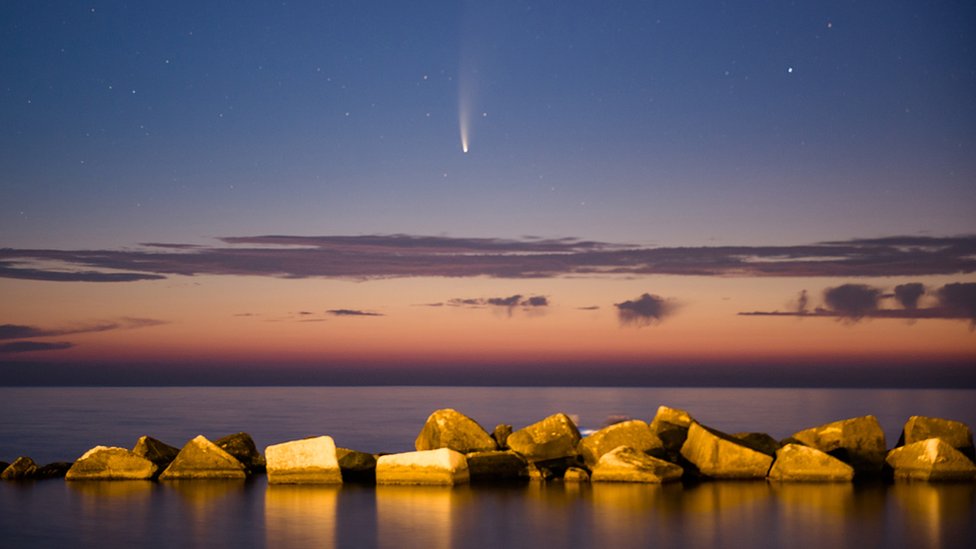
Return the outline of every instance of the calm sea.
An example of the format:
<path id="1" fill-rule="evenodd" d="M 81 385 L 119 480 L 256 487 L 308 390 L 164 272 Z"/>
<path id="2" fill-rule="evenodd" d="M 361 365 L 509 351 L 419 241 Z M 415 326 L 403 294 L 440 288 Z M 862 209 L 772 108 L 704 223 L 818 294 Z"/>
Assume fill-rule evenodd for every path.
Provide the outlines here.
<path id="1" fill-rule="evenodd" d="M 225 547 L 634 547 L 970 547 L 976 537 L 976 483 L 952 484 L 777 485 L 764 482 L 718 482 L 687 486 L 565 485 L 561 484 L 443 488 L 377 487 L 269 487 L 261 477 L 248 482 L 123 482 L 71 483 L 55 480 L 26 483 L 0 483 L 0 547 Z M 431 410 L 453 406 L 490 429 L 499 422 L 521 427 L 559 410 L 576 416 L 583 428 L 600 428 L 609 417 L 622 415 L 650 420 L 659 404 L 685 409 L 703 423 L 728 432 L 764 431 L 779 439 L 807 426 L 870 413 L 879 417 L 891 447 L 909 415 L 930 415 L 962 420 L 976 427 L 976 390 L 946 390 L 611 388 L 493 388 L 395 387 L 209 388 L 0 388 L 0 461 L 27 454 L 40 463 L 73 460 L 95 444 L 130 447 L 145 433 L 178 447 L 198 433 L 213 438 L 240 431 L 249 431 L 260 447 L 309 435 L 328 434 L 341 446 L 372 452 L 407 451 Z"/>

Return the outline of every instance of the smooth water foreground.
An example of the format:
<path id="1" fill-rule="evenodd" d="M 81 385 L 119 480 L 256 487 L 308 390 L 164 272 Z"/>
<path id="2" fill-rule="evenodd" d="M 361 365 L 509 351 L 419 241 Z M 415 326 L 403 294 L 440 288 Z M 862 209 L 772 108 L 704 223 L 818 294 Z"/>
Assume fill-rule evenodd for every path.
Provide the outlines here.
<path id="1" fill-rule="evenodd" d="M 976 483 L 773 484 L 762 481 L 659 486 L 544 484 L 442 488 L 347 486 L 338 487 L 268 486 L 263 475 L 247 482 L 192 481 L 176 482 L 0 482 L 0 547 L 224 547 L 757 547 L 969 547 L 976 538 Z M 200 433 L 212 438 L 243 430 L 251 433 L 259 447 L 310 435 L 331 434 L 339 445 L 372 452 L 409 451 L 425 419 L 435 408 L 454 407 L 491 429 L 496 423 L 507 422 L 518 428 L 559 410 L 579 416 L 580 426 L 598 428 L 609 416 L 622 415 L 650 419 L 660 403 L 685 409 L 703 423 L 727 431 L 765 431 L 778 438 L 814 424 L 871 413 L 877 415 L 892 447 L 904 420 L 912 414 L 948 417 L 976 425 L 976 391 L 913 390 L 745 389 L 686 389 L 369 387 L 357 388 L 0 388 L 0 460 L 11 461 L 19 455 L 30 455 L 39 463 L 75 459 L 94 444 L 130 446 L 144 433 L 178 446 Z"/>

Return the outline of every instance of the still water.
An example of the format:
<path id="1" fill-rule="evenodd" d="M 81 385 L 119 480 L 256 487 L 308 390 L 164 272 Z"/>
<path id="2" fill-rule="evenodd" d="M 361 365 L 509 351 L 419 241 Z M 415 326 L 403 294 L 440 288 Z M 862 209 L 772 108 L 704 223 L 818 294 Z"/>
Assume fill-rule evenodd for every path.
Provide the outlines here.
<path id="1" fill-rule="evenodd" d="M 815 485 L 727 482 L 658 486 L 542 484 L 445 488 L 268 486 L 262 476 L 247 482 L 0 482 L 0 547 L 310 547 L 833 547 L 971 547 L 976 535 L 976 483 L 950 484 L 919 483 Z M 807 426 L 868 413 L 877 415 L 892 446 L 905 419 L 914 414 L 948 417 L 976 425 L 976 391 L 784 389 L 516 388 L 0 388 L 0 461 L 30 454 L 38 463 L 75 459 L 94 444 L 130 446 L 144 433 L 178 446 L 199 433 L 214 438 L 242 430 L 250 432 L 260 447 L 313 434 L 331 434 L 339 445 L 372 452 L 408 451 L 426 416 L 437 407 L 455 407 L 489 428 L 502 421 L 518 428 L 559 410 L 577 415 L 582 426 L 597 428 L 611 415 L 651 418 L 659 403 L 686 409 L 701 422 L 726 431 L 766 431 L 779 439 Z"/>

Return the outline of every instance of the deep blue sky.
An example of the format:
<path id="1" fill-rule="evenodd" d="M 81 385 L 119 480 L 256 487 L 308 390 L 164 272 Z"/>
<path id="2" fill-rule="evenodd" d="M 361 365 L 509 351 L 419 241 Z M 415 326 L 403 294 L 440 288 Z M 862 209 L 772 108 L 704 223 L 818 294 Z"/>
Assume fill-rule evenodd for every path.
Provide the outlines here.
<path id="1" fill-rule="evenodd" d="M 0 246 L 123 246 L 142 241 L 204 242 L 215 236 L 262 234 L 448 234 L 454 236 L 571 236 L 646 244 L 788 243 L 897 234 L 955 234 L 973 232 L 976 207 L 976 9 L 971 2 L 517 2 L 154 2 L 6 2 L 0 9 L 0 186 Z M 474 114 L 470 154 L 459 152 L 458 111 L 459 79 L 469 77 Z"/>

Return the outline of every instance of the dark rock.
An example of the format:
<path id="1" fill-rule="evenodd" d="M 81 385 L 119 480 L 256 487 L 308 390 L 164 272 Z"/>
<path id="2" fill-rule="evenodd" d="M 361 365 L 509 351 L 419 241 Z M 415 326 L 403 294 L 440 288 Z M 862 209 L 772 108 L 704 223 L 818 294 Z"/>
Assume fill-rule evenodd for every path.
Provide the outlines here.
<path id="1" fill-rule="evenodd" d="M 647 423 L 643 421 L 634 419 L 612 424 L 584 438 L 580 442 L 578 450 L 585 464 L 590 467 L 594 466 L 604 454 L 621 446 L 626 446 L 645 453 L 663 446 L 659 438 L 652 433 Z"/>
<path id="2" fill-rule="evenodd" d="M 701 474 L 707 477 L 731 479 L 765 478 L 772 464 L 772 457 L 747 446 L 730 435 L 701 425 L 693 421 L 689 429 L 687 438 L 681 449 L 681 454 L 698 469 Z"/>
<path id="3" fill-rule="evenodd" d="M 201 435 L 196 437 L 185 445 L 174 460 L 160 476 L 160 480 L 181 479 L 245 479 L 247 475 L 247 469 L 239 460 L 218 446 Z"/>
<path id="4" fill-rule="evenodd" d="M 669 462 L 652 457 L 641 451 L 624 446 L 620 446 L 611 451 L 604 454 L 593 468 L 592 478 L 593 482 L 607 482 L 662 483 L 680 480 L 683 474 L 682 468 Z"/>
<path id="5" fill-rule="evenodd" d="M 939 438 L 964 454 L 972 460 L 974 459 L 974 447 L 972 433 L 970 427 L 962 422 L 940 418 L 921 416 L 911 416 L 905 424 L 898 442 L 898 447 L 933 438 Z"/>
<path id="6" fill-rule="evenodd" d="M 463 453 L 494 450 L 498 447 L 496 442 L 477 422 L 453 409 L 442 409 L 434 412 L 429 416 L 415 442 L 416 451 L 432 450 L 442 448 L 448 448 Z"/>
<path id="7" fill-rule="evenodd" d="M 677 454 L 685 442 L 690 425 L 693 420 L 688 413 L 682 410 L 661 405 L 658 409 L 656 414 L 649 426 L 651 433 L 659 438 L 664 448 L 669 452 Z"/>
<path id="8" fill-rule="evenodd" d="M 472 482 L 506 482 L 519 480 L 523 477 L 527 462 L 523 457 L 512 451 L 485 451 L 470 453 L 466 455 L 470 476 Z"/>
<path id="9" fill-rule="evenodd" d="M 566 459 L 575 460 L 578 454 L 577 449 L 580 439 L 580 435 L 576 426 L 569 417 L 561 413 L 557 413 L 538 422 L 518 430 L 508 437 L 508 444 L 511 449 L 522 455 L 530 462 L 545 462 Z"/>
<path id="10" fill-rule="evenodd" d="M 375 483 L 376 477 L 376 457 L 371 454 L 344 448 L 337 448 L 336 452 L 343 482 L 371 483 Z"/>
<path id="11" fill-rule="evenodd" d="M 41 479 L 49 479 L 64 478 L 67 472 L 72 466 L 72 462 L 53 462 L 38 468 L 36 475 L 36 478 Z"/>
<path id="12" fill-rule="evenodd" d="M 164 470 L 176 457 L 179 453 L 179 449 L 149 436 L 142 436 L 138 440 L 132 451 L 138 456 L 145 458 L 157 465 L 160 471 Z"/>
<path id="13" fill-rule="evenodd" d="M 810 428 L 793 434 L 792 437 L 801 443 L 827 453 L 854 467 L 857 476 L 876 476 L 881 474 L 886 452 L 885 438 L 884 433 L 876 417 L 872 415 L 842 420 Z"/>
<path id="14" fill-rule="evenodd" d="M 497 424 L 492 434 L 492 437 L 496 442 L 500 450 L 504 450 L 508 449 L 507 440 L 513 431 L 512 425 L 506 424 Z"/>
<path id="15" fill-rule="evenodd" d="M 570 467 L 565 472 L 563 476 L 563 482 L 571 482 L 584 483 L 590 481 L 590 474 L 584 469 L 577 467 Z"/>
<path id="16" fill-rule="evenodd" d="M 893 449 L 886 455 L 886 462 L 894 471 L 894 478 L 899 479 L 934 481 L 969 481 L 976 480 L 976 466 L 968 457 L 940 438 L 932 438 Z"/>
<path id="17" fill-rule="evenodd" d="M 234 457 L 246 467 L 249 474 L 260 473 L 266 471 L 266 460 L 258 450 L 254 441 L 250 435 L 244 432 L 241 432 L 220 438 L 213 443 Z"/>
<path id="18" fill-rule="evenodd" d="M 849 465 L 820 450 L 799 444 L 787 444 L 777 451 L 775 460 L 768 476 L 769 480 L 780 481 L 827 482 L 838 481 L 852 481 L 854 474 L 854 469 Z"/>
<path id="19" fill-rule="evenodd" d="M 148 459 L 124 448 L 98 446 L 88 451 L 73 464 L 67 472 L 66 480 L 150 480 L 158 473 L 158 466 Z"/>
<path id="20" fill-rule="evenodd" d="M 737 439 L 745 445 L 755 450 L 771 456 L 775 456 L 777 451 L 783 446 L 778 441 L 766 433 L 750 432 L 744 433 L 737 433 L 730 435 Z"/>
<path id="21" fill-rule="evenodd" d="M 10 463 L 2 461 L 0 461 L 0 475 L 10 464 Z"/>
<path id="22" fill-rule="evenodd" d="M 18 458 L 0 473 L 0 479 L 5 480 L 32 480 L 36 478 L 38 467 L 30 457 L 22 456 Z"/>

